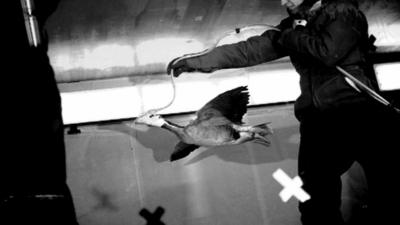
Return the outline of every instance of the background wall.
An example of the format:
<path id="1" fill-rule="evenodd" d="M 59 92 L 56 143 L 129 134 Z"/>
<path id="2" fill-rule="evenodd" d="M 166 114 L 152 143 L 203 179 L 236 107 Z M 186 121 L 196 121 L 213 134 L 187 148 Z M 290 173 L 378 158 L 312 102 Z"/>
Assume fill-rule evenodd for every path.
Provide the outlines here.
<path id="1" fill-rule="evenodd" d="M 198 52 L 212 45 L 228 32 L 240 27 L 256 24 L 276 25 L 288 15 L 279 0 L 132 0 L 62 0 L 56 12 L 52 15 L 47 24 L 50 41 L 49 54 L 59 83 L 78 81 L 165 73 L 166 64 L 172 59 L 186 53 Z M 400 51 L 400 2 L 396 0 L 359 0 L 362 9 L 367 16 L 370 26 L 370 32 L 377 37 L 376 43 L 379 47 L 379 52 Z"/>

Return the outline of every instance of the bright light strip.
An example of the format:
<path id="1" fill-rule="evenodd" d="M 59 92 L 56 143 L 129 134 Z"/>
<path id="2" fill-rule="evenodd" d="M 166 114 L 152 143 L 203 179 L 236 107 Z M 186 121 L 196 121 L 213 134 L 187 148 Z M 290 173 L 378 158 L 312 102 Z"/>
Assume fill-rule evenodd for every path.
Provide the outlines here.
<path id="1" fill-rule="evenodd" d="M 252 91 L 251 95 L 252 101 L 254 105 L 260 104 L 264 104 L 278 102 L 294 101 L 300 94 L 299 79 L 299 75 L 292 69 L 283 69 L 281 70 L 267 71 L 263 71 L 253 72 L 250 77 L 250 86 Z"/>
<path id="2" fill-rule="evenodd" d="M 176 85 L 176 96 L 175 100 L 171 106 L 159 112 L 161 114 L 165 114 L 191 112 L 196 111 L 206 103 L 217 95 L 232 88 L 243 85 L 248 85 L 250 94 L 250 105 L 257 105 L 281 102 L 293 101 L 300 95 L 299 82 L 299 76 L 296 71 L 289 66 L 285 69 L 266 64 L 259 67 L 252 67 L 245 69 L 241 69 L 221 70 L 211 74 L 197 73 L 187 73 L 175 79 Z M 61 92 L 64 124 L 71 124 L 131 118 L 134 118 L 151 109 L 163 107 L 171 101 L 173 92 L 172 86 L 168 77 L 162 79 L 155 77 L 155 79 L 148 80 L 126 87 L 92 90 L 69 92 Z M 375 66 L 380 87 L 384 90 L 400 89 L 400 76 L 397 74 L 400 69 L 400 63 L 388 63 Z"/>
<path id="3" fill-rule="evenodd" d="M 389 63 L 379 64 L 375 65 L 375 70 L 378 83 L 380 90 L 383 91 L 393 90 L 400 89 L 400 62 L 395 62 L 397 63 Z"/>
<path id="4" fill-rule="evenodd" d="M 191 112 L 196 111 L 206 103 L 217 95 L 227 90 L 243 85 L 248 85 L 250 93 L 250 105 L 255 105 L 295 100 L 300 93 L 298 85 L 298 74 L 293 70 L 275 70 L 262 72 L 258 71 L 241 69 L 222 70 L 211 74 L 205 74 L 195 73 L 185 74 L 176 79 L 176 96 L 175 100 L 171 106 L 159 112 L 161 114 L 165 114 Z M 155 79 L 151 81 L 147 81 L 127 87 L 92 90 L 68 92 L 61 92 L 64 124 L 72 124 L 101 121 L 130 118 L 136 117 L 151 109 L 163 107 L 171 101 L 173 92 L 172 86 L 169 79 Z"/>
<path id="5" fill-rule="evenodd" d="M 140 111 L 140 107 L 142 106 L 142 100 L 138 92 L 138 88 L 128 87 L 122 87 L 124 88 L 119 88 L 96 90 L 61 93 L 62 101 L 62 107 L 63 119 L 65 124 L 76 123 L 80 123 L 109 120 L 121 118 L 127 118 L 133 115 L 138 115 Z"/>

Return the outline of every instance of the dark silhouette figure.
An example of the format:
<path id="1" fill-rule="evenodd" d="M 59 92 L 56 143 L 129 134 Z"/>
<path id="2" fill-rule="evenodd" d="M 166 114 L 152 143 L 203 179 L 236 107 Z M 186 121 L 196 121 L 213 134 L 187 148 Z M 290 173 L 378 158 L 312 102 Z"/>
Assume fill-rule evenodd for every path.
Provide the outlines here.
<path id="1" fill-rule="evenodd" d="M 71 193 L 66 183 L 66 165 L 63 124 L 61 110 L 61 99 L 54 75 L 47 53 L 47 39 L 44 27 L 45 21 L 57 7 L 58 0 L 31 0 L 29 8 L 23 1 L 7 0 L 2 3 L 3 10 L 7 11 L 8 19 L 2 21 L 3 51 L 2 79 L 3 87 L 2 101 L 3 121 L 2 149 L 0 159 L 0 177 L 1 181 L 0 190 L 0 224 L 64 224 L 73 225 L 77 224 Z"/>

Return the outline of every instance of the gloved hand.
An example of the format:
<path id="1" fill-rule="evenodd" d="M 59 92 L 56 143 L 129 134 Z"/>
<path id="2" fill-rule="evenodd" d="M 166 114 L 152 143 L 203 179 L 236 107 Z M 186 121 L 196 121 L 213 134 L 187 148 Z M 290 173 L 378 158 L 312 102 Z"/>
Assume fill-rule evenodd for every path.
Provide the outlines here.
<path id="1" fill-rule="evenodd" d="M 185 59 L 179 60 L 180 57 L 174 59 L 168 64 L 167 69 L 167 74 L 170 75 L 171 73 L 171 71 L 173 71 L 173 75 L 174 77 L 178 77 L 181 73 L 186 72 L 191 72 L 195 71 L 195 68 L 190 67 L 190 66 L 188 63 L 187 59 Z M 177 61 L 178 59 L 179 61 Z"/>

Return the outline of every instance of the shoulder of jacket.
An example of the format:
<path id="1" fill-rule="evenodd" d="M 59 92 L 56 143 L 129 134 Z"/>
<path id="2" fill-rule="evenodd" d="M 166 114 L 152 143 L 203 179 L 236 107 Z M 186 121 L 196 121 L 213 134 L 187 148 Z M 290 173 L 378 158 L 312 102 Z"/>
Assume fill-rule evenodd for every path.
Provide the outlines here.
<path id="1" fill-rule="evenodd" d="M 330 17 L 330 19 L 334 19 L 338 17 L 338 16 L 351 17 L 362 17 L 362 12 L 360 11 L 356 2 L 351 0 L 337 0 L 333 1 L 327 1 L 323 7 L 323 9 L 324 13 Z"/>

